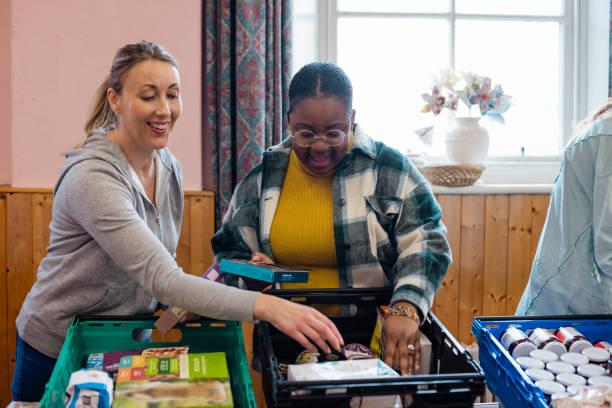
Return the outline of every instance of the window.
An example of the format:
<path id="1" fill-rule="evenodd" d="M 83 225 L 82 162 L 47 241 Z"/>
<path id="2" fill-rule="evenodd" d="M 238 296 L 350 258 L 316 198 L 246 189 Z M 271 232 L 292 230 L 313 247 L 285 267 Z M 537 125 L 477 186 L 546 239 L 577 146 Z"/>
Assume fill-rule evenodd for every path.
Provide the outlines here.
<path id="1" fill-rule="evenodd" d="M 431 92 L 433 74 L 451 66 L 458 71 L 469 71 L 490 77 L 493 85 L 500 83 L 512 97 L 513 105 L 504 115 L 505 126 L 483 118 L 481 123 L 489 129 L 490 139 L 487 170 L 502 167 L 499 173 L 506 174 L 505 182 L 511 181 L 507 174 L 525 174 L 530 182 L 552 182 L 564 147 L 569 138 L 572 125 L 605 101 L 608 87 L 608 70 L 609 2 L 605 0 L 440 0 L 418 1 L 392 0 L 299 0 L 294 3 L 295 10 L 294 39 L 294 71 L 311 60 L 325 60 L 335 62 L 347 72 L 354 85 L 354 107 L 357 111 L 357 120 L 371 136 L 401 150 L 425 150 L 433 159 L 444 160 L 444 137 L 449 121 L 447 112 L 435 117 L 430 113 L 420 113 L 424 103 L 420 94 Z M 435 130 L 431 147 L 423 146 L 414 133 L 415 129 L 432 125 Z M 537 170 L 546 172 L 539 180 L 533 171 L 509 171 L 503 167 L 509 164 L 525 167 L 537 162 Z"/>

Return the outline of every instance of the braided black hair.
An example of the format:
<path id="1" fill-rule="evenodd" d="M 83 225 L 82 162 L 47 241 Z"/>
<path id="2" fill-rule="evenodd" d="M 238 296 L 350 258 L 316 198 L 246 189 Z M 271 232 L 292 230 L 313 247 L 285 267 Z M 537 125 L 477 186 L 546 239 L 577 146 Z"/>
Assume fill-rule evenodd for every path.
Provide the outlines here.
<path id="1" fill-rule="evenodd" d="M 304 99 L 313 97 L 330 96 L 335 96 L 345 105 L 348 113 L 352 111 L 352 85 L 350 80 L 344 71 L 338 66 L 332 63 L 326 62 L 313 62 L 302 67 L 293 77 L 289 87 L 289 97 L 290 103 L 289 114 L 293 111 L 294 107 Z"/>

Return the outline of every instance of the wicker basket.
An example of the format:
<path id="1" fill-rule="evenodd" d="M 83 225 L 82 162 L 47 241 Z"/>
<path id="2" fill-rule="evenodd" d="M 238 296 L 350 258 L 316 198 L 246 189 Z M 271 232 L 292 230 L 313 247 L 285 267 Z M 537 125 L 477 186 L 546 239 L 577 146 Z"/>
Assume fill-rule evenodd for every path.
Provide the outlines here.
<path id="1" fill-rule="evenodd" d="M 435 185 L 446 186 L 469 186 L 473 184 L 478 180 L 485 168 L 483 165 L 459 164 L 457 165 L 432 165 L 419 167 L 419 169 L 425 178 Z"/>

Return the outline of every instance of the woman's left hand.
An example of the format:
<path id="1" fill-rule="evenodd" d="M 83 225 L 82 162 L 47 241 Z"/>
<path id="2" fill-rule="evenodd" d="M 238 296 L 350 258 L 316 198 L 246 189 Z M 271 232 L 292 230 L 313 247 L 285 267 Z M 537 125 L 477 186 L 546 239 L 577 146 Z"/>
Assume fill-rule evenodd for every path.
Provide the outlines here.
<path id="1" fill-rule="evenodd" d="M 420 356 L 419 325 L 415 320 L 405 316 L 389 315 L 384 321 L 382 329 L 382 339 L 384 350 L 384 360 L 386 364 L 392 367 L 395 354 L 399 357 L 399 362 L 400 370 L 402 375 L 412 375 L 419 367 Z M 414 307 L 411 303 L 405 302 L 397 302 L 393 305 L 403 305 L 407 307 Z"/>

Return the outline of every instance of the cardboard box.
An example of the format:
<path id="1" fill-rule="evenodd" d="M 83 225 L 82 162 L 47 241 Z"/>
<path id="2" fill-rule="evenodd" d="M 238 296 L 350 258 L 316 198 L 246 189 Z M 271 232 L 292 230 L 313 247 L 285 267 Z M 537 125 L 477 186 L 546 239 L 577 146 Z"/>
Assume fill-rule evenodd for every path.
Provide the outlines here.
<path id="1" fill-rule="evenodd" d="M 206 407 L 233 407 L 229 376 L 225 353 L 221 352 L 206 353 L 180 354 L 170 358 L 161 357 L 127 356 L 121 358 L 119 374 L 115 394 L 114 408 L 146 408 L 171 407 L 193 408 Z"/>
<path id="2" fill-rule="evenodd" d="M 224 273 L 228 273 L 244 277 L 272 283 L 306 283 L 308 280 L 309 270 L 295 270 L 281 265 L 261 263 L 251 263 L 251 261 L 234 259 L 230 260 L 222 259 L 220 265 L 220 271 Z"/>

